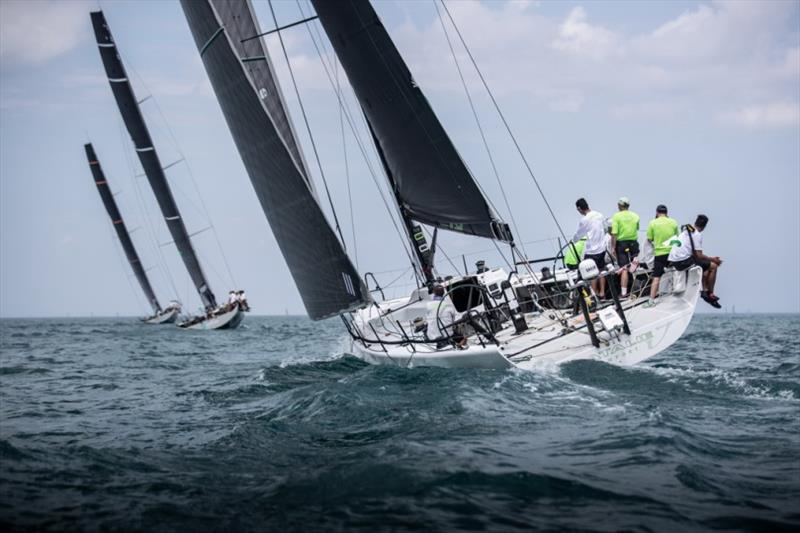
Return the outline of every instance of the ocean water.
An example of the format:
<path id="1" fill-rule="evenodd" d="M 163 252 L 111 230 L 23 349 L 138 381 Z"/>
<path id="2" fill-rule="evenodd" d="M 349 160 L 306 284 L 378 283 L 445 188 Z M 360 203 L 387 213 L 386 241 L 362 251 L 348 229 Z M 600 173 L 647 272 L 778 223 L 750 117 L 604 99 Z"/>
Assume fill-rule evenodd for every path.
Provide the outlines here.
<path id="1" fill-rule="evenodd" d="M 668 351 L 633 369 L 582 360 L 545 372 L 387 368 L 370 366 L 342 354 L 344 330 L 336 320 L 316 324 L 299 317 L 247 317 L 244 328 L 233 332 L 192 332 L 142 325 L 131 319 L 0 320 L 0 525 L 1 529 L 203 531 L 207 530 L 314 531 L 339 530 L 485 530 L 550 529 L 670 531 L 794 529 L 800 527 L 800 315 L 715 315 L 696 315 L 687 333 Z"/>

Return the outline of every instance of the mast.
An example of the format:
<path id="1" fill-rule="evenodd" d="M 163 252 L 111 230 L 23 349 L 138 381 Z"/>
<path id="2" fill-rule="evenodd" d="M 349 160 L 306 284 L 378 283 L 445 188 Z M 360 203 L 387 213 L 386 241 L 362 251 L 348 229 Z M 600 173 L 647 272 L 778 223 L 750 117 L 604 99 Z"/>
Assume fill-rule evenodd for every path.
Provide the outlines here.
<path id="1" fill-rule="evenodd" d="M 136 151 L 149 183 L 154 193 L 168 229 L 205 308 L 209 309 L 217 307 L 216 299 L 208 284 L 173 196 L 132 88 L 106 21 L 102 11 L 91 12 L 92 23 L 102 61 L 113 93 L 126 127 L 133 141 Z"/>
<path id="2" fill-rule="evenodd" d="M 319 205 L 304 164 L 299 142 L 295 139 L 265 48 L 257 39 L 257 28 L 249 2 L 245 0 L 225 2 L 218 0 L 180 0 L 183 10 L 229 128 L 267 219 L 300 293 L 309 316 L 315 320 L 354 310 L 368 305 L 371 301 L 369 294 Z M 258 65 L 258 76 L 251 67 L 251 63 Z"/>
<path id="3" fill-rule="evenodd" d="M 414 79 L 368 0 L 347 0 L 339 2 L 311 0 L 320 21 L 339 59 L 371 128 L 374 140 L 382 155 L 388 178 L 404 217 L 442 229 L 509 242 L 514 242 L 508 226 L 494 213 Z"/>
<path id="4" fill-rule="evenodd" d="M 134 246 L 132 240 L 116 204 L 115 200 L 91 143 L 85 144 L 85 150 L 92 177 L 124 251 L 126 257 L 154 313 L 157 314 L 161 312 L 161 307 L 158 301 Z"/>

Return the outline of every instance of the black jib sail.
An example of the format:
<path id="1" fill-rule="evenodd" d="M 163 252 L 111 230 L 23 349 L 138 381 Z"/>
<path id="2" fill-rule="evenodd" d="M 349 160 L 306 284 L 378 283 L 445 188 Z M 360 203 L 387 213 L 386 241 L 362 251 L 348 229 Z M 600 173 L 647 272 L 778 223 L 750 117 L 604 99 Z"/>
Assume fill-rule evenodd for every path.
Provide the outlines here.
<path id="1" fill-rule="evenodd" d="M 155 315 L 160 312 L 161 308 L 131 239 L 117 206 L 114 198 L 91 143 L 85 144 L 85 150 L 92 176 L 101 198 L 114 227 L 127 259 Z"/>
<path id="2" fill-rule="evenodd" d="M 265 57 L 241 57 L 242 47 L 236 44 L 254 35 L 239 35 L 240 30 L 256 28 L 253 22 L 224 25 L 210 0 L 181 0 L 182 6 L 212 85 L 247 171 L 280 248 L 298 288 L 309 316 L 313 319 L 320 319 L 368 305 L 371 300 L 353 265 L 324 215 L 306 178 L 299 158 L 293 156 L 285 135 L 291 135 L 291 131 L 280 129 L 269 108 L 283 105 L 277 91 L 262 91 L 244 66 L 247 62 L 260 61 L 265 70 L 270 68 Z M 252 18 L 252 12 L 246 0 L 238 0 L 228 5 L 233 17 Z"/>
<path id="3" fill-rule="evenodd" d="M 513 240 L 509 227 L 496 217 L 413 77 L 368 0 L 344 0 L 338 1 L 312 0 L 319 19 L 344 69 L 368 121 L 385 161 L 385 166 L 402 211 L 414 220 L 440 228 L 509 242 Z"/>
<path id="4" fill-rule="evenodd" d="M 174 242 L 206 309 L 216 307 L 215 297 L 207 282 L 176 204 L 151 138 L 115 44 L 102 11 L 91 12 L 91 18 L 103 64 L 113 93 L 127 129 L 133 141 L 138 156 Z"/>

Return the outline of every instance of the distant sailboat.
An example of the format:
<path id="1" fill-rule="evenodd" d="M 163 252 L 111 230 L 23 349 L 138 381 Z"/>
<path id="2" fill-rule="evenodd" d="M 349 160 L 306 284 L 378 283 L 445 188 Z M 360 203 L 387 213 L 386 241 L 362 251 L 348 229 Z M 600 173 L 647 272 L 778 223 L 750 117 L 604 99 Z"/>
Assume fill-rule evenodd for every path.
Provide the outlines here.
<path id="1" fill-rule="evenodd" d="M 109 28 L 102 11 L 91 12 L 91 18 L 101 57 L 109 83 L 126 127 L 132 139 L 137 154 L 149 183 L 156 197 L 160 209 L 175 245 L 205 308 L 204 314 L 180 323 L 180 327 L 192 329 L 235 329 L 243 319 L 245 311 L 237 300 L 219 306 L 203 271 L 176 203 L 132 88 Z"/>
<path id="2" fill-rule="evenodd" d="M 522 255 L 515 247 L 511 229 L 493 211 L 413 77 L 368 0 L 327 1 L 312 0 L 318 18 L 348 78 L 364 114 L 414 254 L 420 286 L 405 297 L 375 303 L 319 206 L 291 127 L 286 126 L 288 116 L 249 0 L 181 0 L 184 13 L 236 145 L 311 319 L 340 315 L 352 339 L 352 353 L 370 363 L 391 365 L 490 368 L 525 368 L 577 359 L 595 359 L 619 365 L 633 365 L 664 350 L 681 336 L 692 318 L 700 288 L 700 268 L 670 272 L 662 278 L 660 305 L 647 308 L 642 299 L 621 301 L 614 290 L 614 271 L 599 271 L 592 260 L 580 264 L 581 278 L 572 273 L 568 279 L 569 307 L 549 310 L 532 297 L 517 271 L 482 268 L 477 272 L 442 279 L 434 270 L 435 232 L 439 229 L 486 238 L 509 245 L 513 254 Z M 601 304 L 591 290 L 591 280 L 602 275 L 611 281 L 612 302 Z M 427 245 L 420 223 L 434 227 L 433 245 Z M 529 270 L 529 260 L 516 262 Z"/>
<path id="3" fill-rule="evenodd" d="M 126 258 L 134 273 L 153 311 L 153 315 L 142 319 L 146 324 L 159 324 L 174 323 L 181 309 L 180 304 L 173 301 L 168 307 L 163 309 L 159 303 L 121 215 L 93 147 L 91 143 L 87 143 L 84 147 L 93 179 L 125 254 Z"/>

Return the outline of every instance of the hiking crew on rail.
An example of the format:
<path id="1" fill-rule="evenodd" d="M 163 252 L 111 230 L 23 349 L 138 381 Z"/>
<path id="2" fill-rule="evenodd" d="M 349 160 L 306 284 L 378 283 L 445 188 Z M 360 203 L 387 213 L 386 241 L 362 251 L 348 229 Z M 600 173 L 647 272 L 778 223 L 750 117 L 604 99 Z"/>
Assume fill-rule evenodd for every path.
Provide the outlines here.
<path id="1" fill-rule="evenodd" d="M 610 218 L 610 226 L 600 212 L 591 209 L 586 199 L 580 197 L 575 204 L 578 212 L 582 215 L 577 228 L 564 253 L 564 266 L 570 270 L 577 270 L 581 260 L 591 259 L 602 273 L 607 268 L 606 252 L 610 256 L 611 262 L 616 263 L 620 277 L 622 297 L 633 296 L 633 279 L 640 262 L 640 248 L 638 238 L 641 217 L 630 209 L 630 200 L 626 197 L 620 197 L 617 203 L 617 212 Z M 653 249 L 653 264 L 651 269 L 650 298 L 644 305 L 649 308 L 657 305 L 661 278 L 667 266 L 683 271 L 696 264 L 703 269 L 703 289 L 700 294 L 703 300 L 716 308 L 722 308 L 714 291 L 718 269 L 723 260 L 716 256 L 708 256 L 703 253 L 703 233 L 710 219 L 705 215 L 698 215 L 693 226 L 688 224 L 680 230 L 678 221 L 668 216 L 668 207 L 662 204 L 656 207 L 655 216 L 646 227 L 646 239 Z M 592 280 L 592 288 L 599 298 L 604 298 L 606 290 L 605 276 Z M 610 240 L 606 242 L 608 227 Z"/>

